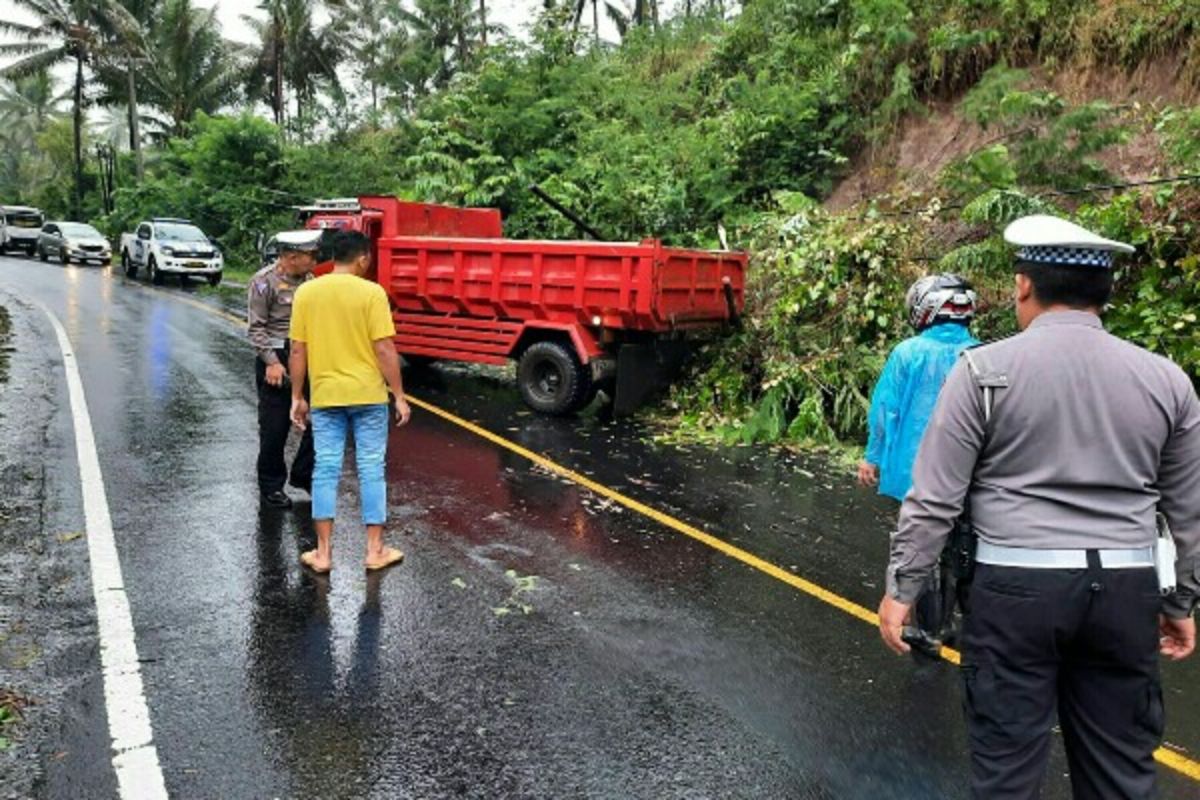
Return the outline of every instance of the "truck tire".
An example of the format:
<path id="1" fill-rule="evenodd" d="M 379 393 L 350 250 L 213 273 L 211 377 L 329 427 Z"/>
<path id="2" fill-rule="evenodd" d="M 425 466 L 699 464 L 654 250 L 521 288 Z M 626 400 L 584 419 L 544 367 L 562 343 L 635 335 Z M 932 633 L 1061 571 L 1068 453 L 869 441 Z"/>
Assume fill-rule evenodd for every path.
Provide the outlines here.
<path id="1" fill-rule="evenodd" d="M 217 287 L 221 283 L 222 277 L 222 273 L 218 272 L 219 273 L 212 274 L 207 277 L 208 284 L 212 287 Z"/>
<path id="2" fill-rule="evenodd" d="M 136 278 L 138 271 L 137 267 L 133 262 L 127 250 L 123 250 L 121 254 L 121 264 L 124 274 L 130 278 Z"/>
<path id="3" fill-rule="evenodd" d="M 405 362 L 411 369 L 418 370 L 424 370 L 430 368 L 438 359 L 428 356 L 403 354 L 403 358 Z"/>
<path id="4" fill-rule="evenodd" d="M 148 265 L 149 275 L 152 283 L 155 285 L 162 285 L 164 281 L 164 276 L 162 272 L 158 270 L 155 257 L 153 255 L 149 257 Z"/>
<path id="5" fill-rule="evenodd" d="M 40 261 L 44 263 L 48 262 L 48 254 L 43 247 L 39 245 L 38 248 L 38 256 Z"/>
<path id="6" fill-rule="evenodd" d="M 557 341 L 540 341 L 529 346 L 520 357 L 517 372 L 518 387 L 525 403 L 534 411 L 550 415 L 564 415 L 580 410 L 591 397 L 591 372 L 585 365 L 581 364 L 571 348 Z"/>

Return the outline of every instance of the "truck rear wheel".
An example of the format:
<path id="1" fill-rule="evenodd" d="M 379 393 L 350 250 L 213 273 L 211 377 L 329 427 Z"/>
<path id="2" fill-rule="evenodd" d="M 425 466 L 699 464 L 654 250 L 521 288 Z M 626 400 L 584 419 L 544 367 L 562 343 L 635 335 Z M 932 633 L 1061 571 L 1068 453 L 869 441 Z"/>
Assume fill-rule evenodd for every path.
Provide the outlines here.
<path id="1" fill-rule="evenodd" d="M 403 354 L 403 359 L 409 367 L 415 370 L 424 370 L 429 369 L 432 365 L 436 363 L 438 359 L 428 356 Z"/>
<path id="2" fill-rule="evenodd" d="M 138 271 L 131 258 L 127 250 L 123 250 L 121 256 L 121 262 L 123 270 L 126 276 L 130 278 L 136 278 Z"/>
<path id="3" fill-rule="evenodd" d="M 518 386 L 524 401 L 530 408 L 541 413 L 553 415 L 568 414 L 583 408 L 591 397 L 591 374 L 589 369 L 579 361 L 575 354 L 568 346 L 556 341 L 540 341 L 529 346 L 520 357 L 517 373 Z"/>

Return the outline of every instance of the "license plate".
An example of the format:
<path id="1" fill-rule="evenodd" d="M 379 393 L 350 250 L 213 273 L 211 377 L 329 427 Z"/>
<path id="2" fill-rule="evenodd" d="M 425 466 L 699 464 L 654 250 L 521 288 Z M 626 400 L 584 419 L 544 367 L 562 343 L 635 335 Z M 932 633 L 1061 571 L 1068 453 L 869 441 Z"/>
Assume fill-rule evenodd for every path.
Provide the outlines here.
<path id="1" fill-rule="evenodd" d="M 193 269 L 202 269 L 207 266 L 204 262 L 194 261 L 186 262 L 185 267 Z"/>
<path id="2" fill-rule="evenodd" d="M 99 265 L 103 264 L 103 259 L 94 258 L 89 260 L 88 258 L 87 263 L 92 264 Z"/>

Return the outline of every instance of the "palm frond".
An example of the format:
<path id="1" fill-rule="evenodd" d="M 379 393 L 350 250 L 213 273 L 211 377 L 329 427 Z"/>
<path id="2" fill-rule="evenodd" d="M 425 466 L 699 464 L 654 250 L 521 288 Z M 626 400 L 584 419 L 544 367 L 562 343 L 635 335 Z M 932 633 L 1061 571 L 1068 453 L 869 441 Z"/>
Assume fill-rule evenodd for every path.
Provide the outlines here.
<path id="1" fill-rule="evenodd" d="M 10 43 L 0 44 L 0 56 L 16 56 L 27 55 L 44 51 L 52 46 L 50 42 L 36 41 L 37 42 L 15 43 Z"/>
<path id="2" fill-rule="evenodd" d="M 48 33 L 43 26 L 36 26 L 24 24 L 9 20 L 4 20 L 0 19 L 0 32 L 9 34 L 28 39 L 45 37 Z"/>
<path id="3" fill-rule="evenodd" d="M 609 2 L 605 2 L 604 6 L 607 18 L 613 23 L 621 37 L 624 38 L 628 33 L 632 19 L 632 13 Z"/>
<path id="4" fill-rule="evenodd" d="M 33 74 L 52 67 L 68 59 L 70 55 L 66 47 L 62 46 L 48 49 L 36 54 L 27 57 L 7 66 L 0 70 L 0 77 L 18 78 Z"/>

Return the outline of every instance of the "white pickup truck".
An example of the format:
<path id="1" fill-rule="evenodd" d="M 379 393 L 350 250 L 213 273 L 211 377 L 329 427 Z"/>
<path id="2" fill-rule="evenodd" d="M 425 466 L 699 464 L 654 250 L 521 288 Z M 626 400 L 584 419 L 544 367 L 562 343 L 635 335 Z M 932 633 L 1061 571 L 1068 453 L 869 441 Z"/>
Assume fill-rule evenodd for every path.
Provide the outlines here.
<path id="1" fill-rule="evenodd" d="M 223 268 L 223 257 L 218 247 L 196 226 L 186 219 L 154 218 L 138 225 L 136 232 L 122 234 L 120 242 L 121 265 L 126 275 L 132 278 L 144 269 L 154 284 L 162 284 L 167 274 L 179 275 L 181 283 L 186 283 L 190 276 L 203 277 L 213 286 L 220 284 Z"/>

